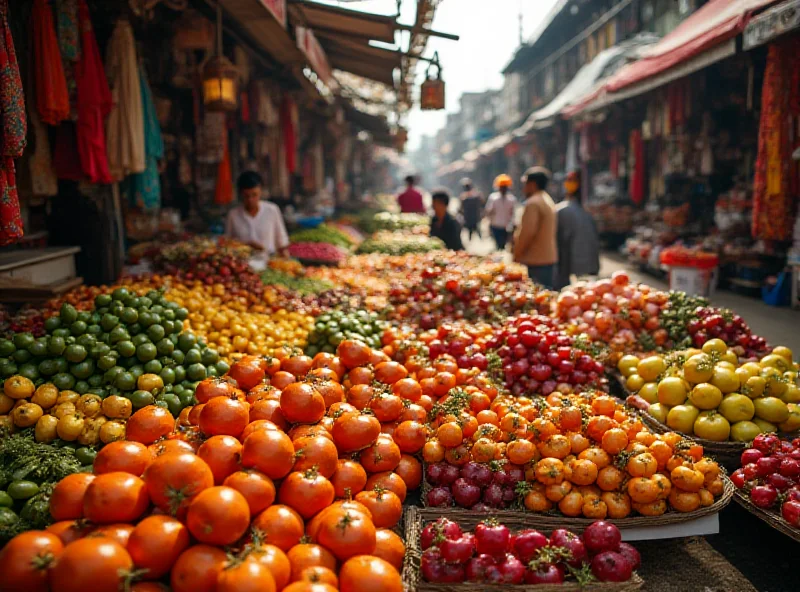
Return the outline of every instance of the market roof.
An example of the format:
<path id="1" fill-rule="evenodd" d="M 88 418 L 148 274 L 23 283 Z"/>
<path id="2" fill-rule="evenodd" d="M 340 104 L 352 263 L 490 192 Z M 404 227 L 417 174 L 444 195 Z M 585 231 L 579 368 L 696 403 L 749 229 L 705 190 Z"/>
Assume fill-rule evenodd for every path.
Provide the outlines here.
<path id="1" fill-rule="evenodd" d="M 261 0 L 219 0 L 223 9 L 235 19 L 237 23 L 249 36 L 254 44 L 261 47 L 279 63 L 291 67 L 304 63 L 304 58 L 297 45 L 282 23 L 278 21 Z"/>
<path id="2" fill-rule="evenodd" d="M 333 68 L 352 73 L 379 82 L 393 88 L 394 82 L 393 71 L 401 66 L 401 56 L 399 52 L 372 46 L 360 40 L 348 39 L 324 32 L 315 32 L 324 49 Z"/>
<path id="3" fill-rule="evenodd" d="M 600 52 L 592 61 L 582 67 L 566 87 L 548 104 L 530 115 L 523 125 L 514 131 L 514 137 L 521 137 L 536 129 L 541 129 L 550 126 L 562 110 L 585 95 L 594 88 L 598 81 L 613 74 L 615 68 L 619 68 L 627 60 L 636 58 L 659 40 L 658 36 L 650 33 L 643 33 L 627 41 Z"/>
<path id="4" fill-rule="evenodd" d="M 386 43 L 395 43 L 396 20 L 394 16 L 381 15 L 316 3 L 309 0 L 293 0 L 290 10 L 294 14 L 299 11 L 301 15 L 301 23 L 314 30 L 315 34 L 321 37 L 325 33 L 350 39 L 376 40 Z"/>
<path id="5" fill-rule="evenodd" d="M 387 122 L 385 118 L 381 116 L 366 113 L 345 102 L 344 105 L 345 117 L 357 127 L 371 134 L 375 142 L 379 144 L 391 145 L 392 141 L 392 136 Z"/>
<path id="6" fill-rule="evenodd" d="M 712 0 L 685 20 L 659 42 L 646 50 L 640 60 L 626 66 L 602 85 L 564 111 L 565 115 L 572 116 L 585 110 L 593 110 L 617 101 L 635 96 L 694 72 L 736 53 L 735 37 L 742 32 L 753 13 L 776 0 Z"/>

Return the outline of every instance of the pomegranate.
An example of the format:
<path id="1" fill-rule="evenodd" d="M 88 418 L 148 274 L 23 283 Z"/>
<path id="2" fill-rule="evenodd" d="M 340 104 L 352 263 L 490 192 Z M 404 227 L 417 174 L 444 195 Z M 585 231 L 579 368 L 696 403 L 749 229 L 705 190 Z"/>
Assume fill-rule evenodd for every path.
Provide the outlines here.
<path id="1" fill-rule="evenodd" d="M 466 580 L 473 582 L 484 582 L 487 578 L 487 570 L 491 567 L 495 566 L 495 562 L 494 558 L 488 555 L 483 554 L 472 558 L 467 565 L 466 570 Z"/>
<path id="2" fill-rule="evenodd" d="M 750 494 L 752 502 L 757 506 L 761 508 L 768 508 L 773 506 L 777 499 L 778 491 L 771 485 L 758 485 L 751 489 Z"/>
<path id="3" fill-rule="evenodd" d="M 591 564 L 591 569 L 594 576 L 602 582 L 621 582 L 628 581 L 632 575 L 633 567 L 626 557 L 620 553 L 613 551 L 602 551 L 593 558 Z"/>
<path id="4" fill-rule="evenodd" d="M 618 528 L 614 524 L 604 521 L 596 521 L 587 527 L 583 534 L 583 541 L 589 552 L 596 553 L 607 551 L 615 551 L 618 547 L 621 541 L 621 534 Z"/>
<path id="5" fill-rule="evenodd" d="M 508 553 L 497 565 L 501 575 L 501 582 L 505 584 L 519 584 L 523 582 L 526 570 L 525 565 L 516 557 L 512 554 Z"/>
<path id="6" fill-rule="evenodd" d="M 589 559 L 585 544 L 580 537 L 568 530 L 564 529 L 557 529 L 551 533 L 550 544 L 556 547 L 562 547 L 568 550 L 571 557 L 567 562 L 568 565 L 578 568 Z"/>
<path id="7" fill-rule="evenodd" d="M 536 570 L 527 569 L 524 578 L 525 583 L 533 585 L 540 584 L 560 584 L 564 582 L 565 576 L 565 569 L 559 565 L 553 564 L 544 564 L 539 566 Z"/>
<path id="8" fill-rule="evenodd" d="M 794 527 L 800 527 L 800 501 L 796 500 L 789 500 L 784 502 L 781 508 L 781 514 L 784 520 Z"/>
<path id="9" fill-rule="evenodd" d="M 465 534 L 457 539 L 449 539 L 445 538 L 439 545 L 441 556 L 444 561 L 451 563 L 462 563 L 466 562 L 474 555 L 475 549 L 475 537 L 471 534 Z"/>
<path id="10" fill-rule="evenodd" d="M 428 507 L 450 507 L 454 503 L 449 489 L 445 487 L 437 487 L 428 492 L 426 499 Z"/>
<path id="11" fill-rule="evenodd" d="M 537 530 L 530 529 L 521 531 L 513 537 L 512 544 L 512 548 L 514 552 L 523 562 L 527 563 L 534 558 L 538 550 L 543 547 L 548 545 L 548 541 L 547 537 Z"/>
<path id="12" fill-rule="evenodd" d="M 507 552 L 510 545 L 510 533 L 507 527 L 501 524 L 495 519 L 490 519 L 480 523 L 475 529 L 476 549 L 479 554 L 487 554 L 494 557 L 503 557 Z"/>
<path id="13" fill-rule="evenodd" d="M 622 542 L 619 546 L 619 553 L 627 559 L 631 566 L 633 571 L 635 571 L 641 566 L 641 556 L 637 549 L 628 543 Z"/>
<path id="14" fill-rule="evenodd" d="M 442 538 L 455 540 L 461 538 L 463 533 L 459 525 L 451 520 L 445 518 L 441 518 L 425 526 L 421 533 L 421 545 L 423 550 L 427 550 L 430 547 L 438 543 L 438 539 Z"/>
<path id="15" fill-rule="evenodd" d="M 451 493 L 457 505 L 466 508 L 470 508 L 480 501 L 481 497 L 481 488 L 477 485 L 468 481 L 464 478 L 460 476 L 451 487 Z"/>

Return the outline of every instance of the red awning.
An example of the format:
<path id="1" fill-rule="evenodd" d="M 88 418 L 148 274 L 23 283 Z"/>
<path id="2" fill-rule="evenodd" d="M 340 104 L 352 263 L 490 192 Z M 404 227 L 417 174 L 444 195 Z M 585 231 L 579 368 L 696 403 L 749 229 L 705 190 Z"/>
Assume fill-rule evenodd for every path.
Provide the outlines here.
<path id="1" fill-rule="evenodd" d="M 777 0 L 712 0 L 688 18 L 656 44 L 646 51 L 639 60 L 627 66 L 563 112 L 568 117 L 579 113 L 600 98 L 606 98 L 605 102 L 613 102 L 612 95 L 630 87 L 643 83 L 711 50 L 732 39 L 742 32 L 753 13 Z"/>

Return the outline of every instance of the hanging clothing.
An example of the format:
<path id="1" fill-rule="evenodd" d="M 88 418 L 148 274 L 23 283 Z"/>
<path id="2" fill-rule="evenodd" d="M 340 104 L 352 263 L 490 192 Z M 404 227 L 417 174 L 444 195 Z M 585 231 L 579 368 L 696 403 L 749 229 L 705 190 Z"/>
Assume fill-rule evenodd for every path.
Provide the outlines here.
<path id="1" fill-rule="evenodd" d="M 144 172 L 146 167 L 144 121 L 141 86 L 133 31 L 129 22 L 123 19 L 117 22 L 108 45 L 106 60 L 106 73 L 111 92 L 113 106 L 108 117 L 107 130 L 107 147 L 109 171 L 112 179 L 118 181 L 131 174 Z"/>
<path id="2" fill-rule="evenodd" d="M 164 144 L 151 91 L 144 70 L 140 68 L 139 72 L 141 100 L 143 108 L 143 125 L 146 166 L 143 172 L 132 175 L 128 180 L 128 188 L 130 203 L 146 211 L 158 209 L 161 203 L 160 180 L 158 165 L 158 161 L 164 157 Z"/>
<path id="3" fill-rule="evenodd" d="M 84 174 L 78 147 L 76 124 L 71 121 L 64 121 L 57 127 L 55 141 L 53 162 L 55 171 L 58 179 L 74 181 L 78 182 L 84 179 Z"/>
<path id="4" fill-rule="evenodd" d="M 634 130 L 630 132 L 629 143 L 629 156 L 631 160 L 629 168 L 629 197 L 635 204 L 639 205 L 644 201 L 645 195 L 645 167 L 644 144 L 640 130 Z"/>
<path id="5" fill-rule="evenodd" d="M 223 157 L 218 166 L 215 190 L 214 201 L 215 205 L 229 205 L 233 200 L 233 186 L 231 166 L 231 159 L 229 145 L 227 138 L 227 132 L 225 132 Z"/>
<path id="6" fill-rule="evenodd" d="M 796 36 L 770 45 L 763 84 L 761 116 L 754 187 L 752 234 L 757 239 L 784 241 L 792 239 L 794 217 L 798 192 L 797 165 L 792 159 L 792 128 L 800 114 L 800 80 L 797 75 L 800 68 L 800 40 Z"/>
<path id="7" fill-rule="evenodd" d="M 30 175 L 31 191 L 34 196 L 52 197 L 58 194 L 58 180 L 52 159 L 47 127 L 41 122 L 35 109 L 29 108 L 28 112 L 34 141 L 34 151 L 28 160 L 28 168 Z M 29 98 L 29 106 L 33 103 Z"/>
<path id="8" fill-rule="evenodd" d="M 9 23 L 8 8 L 9 0 L 0 0 L 0 112 L 2 116 L 0 123 L 0 246 L 15 242 L 23 236 L 23 228 L 16 184 L 14 159 L 19 158 L 22 154 L 26 145 L 27 129 L 24 94 Z"/>
<path id="9" fill-rule="evenodd" d="M 105 132 L 105 120 L 112 108 L 112 99 L 93 29 L 86 0 L 80 0 L 79 7 L 82 52 L 76 70 L 76 77 L 78 94 L 77 147 L 84 176 L 89 182 L 107 184 L 112 182 L 109 166 Z"/>
<path id="10" fill-rule="evenodd" d="M 78 0 L 56 0 L 55 4 L 56 8 L 57 32 L 60 52 L 63 59 L 69 61 L 76 62 L 80 59 L 81 51 L 81 38 L 79 26 L 79 19 Z"/>
<path id="11" fill-rule="evenodd" d="M 281 106 L 281 124 L 283 136 L 283 141 L 286 158 L 286 169 L 291 175 L 297 171 L 297 140 L 296 136 L 297 130 L 297 109 L 293 101 L 287 96 L 285 96 Z"/>
<path id="12" fill-rule="evenodd" d="M 31 18 L 33 43 L 33 67 L 35 75 L 37 107 L 41 119 L 45 124 L 56 125 L 70 116 L 69 95 L 51 8 L 47 0 L 34 0 Z"/>

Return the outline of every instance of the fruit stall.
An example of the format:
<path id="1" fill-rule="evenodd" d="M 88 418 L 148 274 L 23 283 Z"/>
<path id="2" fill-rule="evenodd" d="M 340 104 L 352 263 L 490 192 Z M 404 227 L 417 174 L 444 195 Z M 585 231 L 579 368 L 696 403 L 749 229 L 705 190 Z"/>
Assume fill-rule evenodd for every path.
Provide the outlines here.
<path id="1" fill-rule="evenodd" d="M 262 271 L 251 267 L 249 248 L 227 240 L 196 237 L 147 250 L 147 270 L 105 287 L 80 286 L 40 307 L 0 314 L 0 591 L 195 592 L 480 591 L 511 587 L 533 591 L 592 591 L 673 590 L 688 579 L 711 589 L 723 581 L 737 591 L 755 588 L 702 538 L 687 536 L 725 532 L 718 519 L 736 503 L 777 531 L 773 536 L 800 539 L 800 389 L 792 351 L 753 334 L 744 319 L 699 297 L 632 284 L 624 273 L 554 293 L 530 283 L 523 267 L 449 251 L 420 232 L 421 219 L 389 213 L 372 216 L 300 231 L 291 236 L 293 259 L 271 259 Z"/>

